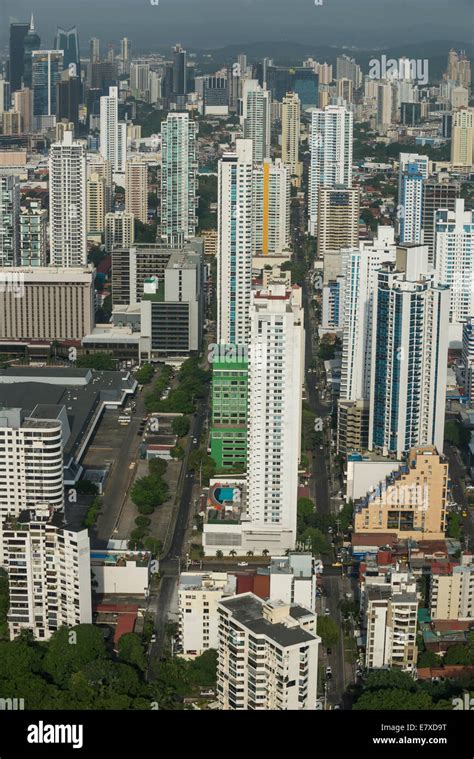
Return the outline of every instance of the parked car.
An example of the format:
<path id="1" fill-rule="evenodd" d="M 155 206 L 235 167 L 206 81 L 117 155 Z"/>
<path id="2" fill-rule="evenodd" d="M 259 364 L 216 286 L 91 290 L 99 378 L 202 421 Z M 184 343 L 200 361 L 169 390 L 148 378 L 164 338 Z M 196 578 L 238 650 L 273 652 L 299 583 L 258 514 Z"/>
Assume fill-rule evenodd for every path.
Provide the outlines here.
<path id="1" fill-rule="evenodd" d="M 241 567 L 245 567 L 248 566 L 248 562 L 244 562 L 246 561 L 242 562 L 238 562 L 237 566 Z"/>
<path id="2" fill-rule="evenodd" d="M 330 616 L 330 612 L 331 613 L 329 608 L 326 608 L 325 611 L 325 616 Z"/>

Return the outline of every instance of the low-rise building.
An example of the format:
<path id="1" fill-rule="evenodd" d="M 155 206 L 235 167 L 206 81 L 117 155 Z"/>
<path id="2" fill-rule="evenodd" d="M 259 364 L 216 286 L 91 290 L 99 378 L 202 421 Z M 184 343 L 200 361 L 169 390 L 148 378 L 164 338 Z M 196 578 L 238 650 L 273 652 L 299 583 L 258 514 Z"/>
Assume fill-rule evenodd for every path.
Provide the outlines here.
<path id="1" fill-rule="evenodd" d="M 432 566 L 430 580 L 430 614 L 432 619 L 453 620 L 464 620 L 474 618 L 474 557 L 470 554 L 464 554 L 460 564 L 447 563 Z"/>

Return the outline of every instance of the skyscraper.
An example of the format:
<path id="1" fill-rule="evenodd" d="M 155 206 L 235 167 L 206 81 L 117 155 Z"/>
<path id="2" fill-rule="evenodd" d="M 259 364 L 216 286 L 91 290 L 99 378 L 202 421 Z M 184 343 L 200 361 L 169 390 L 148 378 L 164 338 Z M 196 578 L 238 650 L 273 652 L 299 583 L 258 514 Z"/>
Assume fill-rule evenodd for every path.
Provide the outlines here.
<path id="1" fill-rule="evenodd" d="M 474 108 L 462 108 L 453 114 L 451 148 L 451 163 L 455 165 L 464 166 L 471 166 L 474 162 Z"/>
<path id="2" fill-rule="evenodd" d="M 281 130 L 282 158 L 283 163 L 289 167 L 292 183 L 299 187 L 301 181 L 302 169 L 302 165 L 299 161 L 300 127 L 300 112 L 301 110 L 299 98 L 295 93 L 290 92 L 283 98 L 282 105 Z"/>
<path id="3" fill-rule="evenodd" d="M 20 114 L 22 133 L 29 133 L 33 131 L 33 94 L 32 90 L 28 88 L 16 91 L 13 95 L 13 104 L 14 112 Z"/>
<path id="4" fill-rule="evenodd" d="M 309 233 L 314 236 L 317 230 L 319 189 L 324 186 L 330 188 L 336 185 L 343 185 L 350 189 L 352 185 L 352 149 L 353 117 L 351 112 L 344 106 L 329 105 L 324 110 L 316 109 L 312 111 L 312 117 L 310 139 L 311 158 L 309 180 Z"/>
<path id="5" fill-rule="evenodd" d="M 109 87 L 109 95 L 100 97 L 100 152 L 104 159 L 110 162 L 114 174 L 124 175 L 127 155 L 127 146 L 126 125 L 118 121 L 118 87 Z"/>
<path id="6" fill-rule="evenodd" d="M 34 18 L 32 13 L 29 31 L 25 37 L 23 42 L 24 52 L 23 75 L 23 86 L 30 89 L 32 86 L 32 52 L 41 49 L 41 41 L 39 36 L 35 30 Z"/>
<path id="7" fill-rule="evenodd" d="M 107 191 L 105 178 L 94 172 L 93 172 L 87 180 L 87 232 L 88 236 L 96 236 L 100 237 L 105 230 L 105 199 Z"/>
<path id="8" fill-rule="evenodd" d="M 385 455 L 403 456 L 413 447 L 421 445 L 435 445 L 440 453 L 443 449 L 448 337 L 446 328 L 449 318 L 450 293 L 446 285 L 436 283 L 436 275 L 428 266 L 428 250 L 426 246 L 407 245 L 397 247 L 396 263 L 378 270 L 374 297 L 371 366 L 369 437 L 369 450 L 378 449 Z"/>
<path id="9" fill-rule="evenodd" d="M 161 180 L 161 238 L 173 244 L 194 237 L 196 225 L 196 198 L 197 176 L 196 138 L 197 128 L 196 122 L 190 120 L 188 113 L 170 112 L 161 125 L 162 149 Z"/>
<path id="10" fill-rule="evenodd" d="M 55 50 L 45 51 L 34 51 L 32 54 L 32 76 L 33 98 L 33 108 L 35 119 L 43 119 L 44 123 L 49 122 L 48 117 L 56 117 L 57 107 L 57 84 L 61 77 L 61 73 L 63 69 L 63 52 Z"/>
<path id="11" fill-rule="evenodd" d="M 282 551 L 294 548 L 296 537 L 298 475 L 301 441 L 302 390 L 304 379 L 304 318 L 301 290 L 297 285 L 288 290 L 285 285 L 270 285 L 267 290 L 257 290 L 252 293 L 250 316 L 251 326 L 249 354 L 248 456 L 247 479 L 247 508 L 252 530 L 261 533 L 263 542 L 266 534 L 270 548 Z"/>
<path id="12" fill-rule="evenodd" d="M 218 245 L 217 262 L 218 304 L 217 335 L 218 343 L 247 345 L 249 336 L 249 318 L 251 283 L 253 238 L 252 231 L 252 182 L 253 178 L 252 147 L 252 140 L 236 140 L 236 153 L 225 153 L 219 163 L 218 176 Z"/>
<path id="13" fill-rule="evenodd" d="M 273 162 L 268 159 L 254 169 L 253 176 L 253 223 L 253 255 L 281 255 L 290 248 L 290 181 L 288 169 L 279 158 Z"/>
<path id="14" fill-rule="evenodd" d="M 81 96 L 81 84 L 79 78 L 70 74 L 69 71 L 64 71 L 62 79 L 57 83 L 57 110 L 56 114 L 58 122 L 63 121 L 72 122 L 77 130 L 79 122 L 79 107 Z"/>
<path id="15" fill-rule="evenodd" d="M 24 40 L 30 29 L 30 24 L 26 23 L 12 23 L 10 26 L 9 61 L 8 76 L 10 83 L 12 92 L 21 89 L 24 65 Z"/>
<path id="16" fill-rule="evenodd" d="M 62 142 L 55 143 L 51 146 L 49 162 L 50 235 L 51 264 L 60 267 L 75 267 L 85 265 L 87 260 L 86 188 L 86 150 L 83 143 L 74 140 L 71 132 L 66 131 Z"/>
<path id="17" fill-rule="evenodd" d="M 121 50 L 120 54 L 121 64 L 121 74 L 128 74 L 130 70 L 131 54 L 131 41 L 126 37 L 121 40 Z"/>
<path id="18" fill-rule="evenodd" d="M 127 160 L 125 176 L 125 211 L 132 214 L 137 219 L 145 225 L 148 220 L 148 168 L 147 163 L 139 159 Z"/>
<path id="19" fill-rule="evenodd" d="M 58 50 L 62 50 L 64 55 L 63 60 L 63 64 L 64 68 L 69 70 L 71 76 L 77 76 L 80 82 L 81 78 L 80 51 L 77 28 L 73 27 L 68 30 L 58 27 L 56 33 L 54 47 Z"/>
<path id="20" fill-rule="evenodd" d="M 47 211 L 41 208 L 41 204 L 32 202 L 28 208 L 22 208 L 20 216 L 20 265 L 31 267 L 47 265 Z"/>
<path id="21" fill-rule="evenodd" d="M 455 201 L 455 210 L 442 209 L 435 212 L 435 259 L 434 264 L 439 282 L 448 285 L 450 289 L 450 308 L 449 312 L 450 330 L 450 341 L 461 344 L 462 338 L 462 324 L 474 314 L 474 210 L 465 211 L 465 203 L 462 198 Z"/>
<path id="22" fill-rule="evenodd" d="M 317 232 L 317 258 L 324 258 L 325 253 L 330 250 L 334 251 L 343 248 L 351 248 L 357 246 L 359 234 L 359 211 L 360 193 L 359 188 L 347 188 L 343 186 L 336 186 L 332 188 L 321 187 L 319 191 L 319 202 Z"/>
<path id="23" fill-rule="evenodd" d="M 187 91 L 187 53 L 178 43 L 173 50 L 173 95 L 186 95 Z"/>
<path id="24" fill-rule="evenodd" d="M 271 124 L 270 115 L 270 95 L 268 91 L 261 88 L 256 80 L 245 80 L 243 87 L 243 123 L 244 139 L 252 139 L 253 151 L 253 161 L 260 164 L 265 159 L 270 158 L 270 128 Z"/>
<path id="25" fill-rule="evenodd" d="M 452 180 L 448 174 L 443 175 L 441 174 L 435 177 L 424 180 L 423 196 L 422 215 L 423 244 L 428 246 L 429 252 L 429 263 L 433 264 L 434 260 L 435 230 L 435 214 L 438 209 L 446 209 L 451 212 L 455 210 L 456 199 L 459 197 L 460 187 L 460 183 L 456 180 Z"/>
<path id="26" fill-rule="evenodd" d="M 18 177 L 12 174 L 2 174 L 0 171 L 0 267 L 9 267 L 18 265 L 19 259 L 19 228 L 20 206 L 20 183 Z"/>
<path id="27" fill-rule="evenodd" d="M 90 41 L 90 62 L 91 64 L 100 62 L 100 40 L 97 38 L 92 38 Z"/>
<path id="28" fill-rule="evenodd" d="M 406 153 L 401 153 L 399 164 L 399 196 L 398 201 L 399 205 L 398 212 L 400 241 L 404 243 L 413 243 L 420 244 L 422 240 L 422 212 L 424 180 L 428 178 L 429 172 L 429 160 L 428 156 Z"/>

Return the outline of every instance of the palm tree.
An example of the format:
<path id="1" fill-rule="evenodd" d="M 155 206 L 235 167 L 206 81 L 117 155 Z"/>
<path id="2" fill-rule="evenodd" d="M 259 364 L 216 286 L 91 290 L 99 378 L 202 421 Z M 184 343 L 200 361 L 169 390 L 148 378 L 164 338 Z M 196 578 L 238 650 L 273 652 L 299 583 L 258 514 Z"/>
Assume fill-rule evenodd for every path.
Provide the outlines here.
<path id="1" fill-rule="evenodd" d="M 262 552 L 262 556 L 267 557 L 269 555 L 269 551 L 268 549 L 264 549 Z"/>
<path id="2" fill-rule="evenodd" d="M 254 556 L 254 552 L 252 550 L 248 550 L 246 555 L 250 557 Z"/>
<path id="3" fill-rule="evenodd" d="M 232 550 L 229 552 L 229 556 L 234 557 L 238 554 L 237 553 L 235 550 Z"/>

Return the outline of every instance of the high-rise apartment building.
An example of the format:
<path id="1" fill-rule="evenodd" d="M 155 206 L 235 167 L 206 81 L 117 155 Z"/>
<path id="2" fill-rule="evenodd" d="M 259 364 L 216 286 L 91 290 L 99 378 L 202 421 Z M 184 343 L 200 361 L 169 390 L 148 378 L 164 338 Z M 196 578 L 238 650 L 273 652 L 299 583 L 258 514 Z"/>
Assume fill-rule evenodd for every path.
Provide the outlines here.
<path id="1" fill-rule="evenodd" d="M 105 178 L 96 173 L 92 173 L 87 181 L 87 236 L 101 236 L 105 228 L 105 208 L 106 186 Z"/>
<path id="2" fill-rule="evenodd" d="M 148 220 L 148 168 L 147 163 L 139 159 L 127 160 L 125 174 L 125 211 L 132 214 L 137 219 L 145 225 Z"/>
<path id="3" fill-rule="evenodd" d="M 36 202 L 31 202 L 28 208 L 22 208 L 20 216 L 20 266 L 26 267 L 47 266 L 47 211 L 41 208 L 41 204 Z"/>
<path id="4" fill-rule="evenodd" d="M 460 192 L 460 185 L 459 181 L 451 179 L 447 174 L 443 175 L 441 174 L 435 177 L 424 180 L 423 194 L 422 215 L 421 223 L 423 232 L 423 244 L 428 246 L 429 254 L 428 261 L 432 264 L 434 263 L 435 241 L 435 214 L 438 209 L 446 209 L 449 211 L 454 211 L 456 202 Z"/>
<path id="5" fill-rule="evenodd" d="M 0 267 L 11 266 L 17 265 L 19 260 L 19 234 L 20 202 L 20 183 L 18 178 L 15 174 L 0 173 Z"/>
<path id="6" fill-rule="evenodd" d="M 107 253 L 111 253 L 114 247 L 122 248 L 126 249 L 131 247 L 134 242 L 134 215 L 123 211 L 107 213 L 105 217 L 105 249 Z"/>
<path id="7" fill-rule="evenodd" d="M 218 652 L 217 685 L 219 706 L 223 710 L 316 710 L 317 692 L 318 648 L 321 640 L 316 634 L 316 614 L 302 606 L 275 601 L 266 602 L 252 593 L 245 593 L 219 601 L 218 607 Z"/>
<path id="8" fill-rule="evenodd" d="M 304 353 L 304 317 L 300 287 L 287 289 L 285 285 L 270 285 L 267 290 L 253 291 L 250 314 L 251 328 L 249 345 L 248 460 L 247 476 L 248 510 L 253 528 L 268 534 L 269 550 L 293 549 L 296 538 L 298 471 L 301 443 L 301 419 Z"/>
<path id="9" fill-rule="evenodd" d="M 399 206 L 398 211 L 400 242 L 422 244 L 422 215 L 424 180 L 428 179 L 429 169 L 429 157 L 401 152 L 399 166 L 399 195 L 398 200 Z"/>
<path id="10" fill-rule="evenodd" d="M 290 92 L 283 98 L 282 105 L 281 130 L 282 161 L 289 169 L 292 183 L 299 187 L 302 174 L 302 165 L 299 161 L 300 127 L 300 116 L 301 108 L 300 101 L 297 94 Z"/>
<path id="11" fill-rule="evenodd" d="M 352 147 L 353 117 L 351 112 L 344 106 L 329 105 L 324 109 L 314 109 L 312 115 L 310 142 L 311 160 L 309 178 L 309 233 L 314 236 L 317 230 L 319 194 L 320 187 L 332 188 L 338 185 L 343 185 L 350 189 L 352 185 Z"/>
<path id="12" fill-rule="evenodd" d="M 217 276 L 218 298 L 217 339 L 219 343 L 244 345 L 248 343 L 253 241 L 252 228 L 253 217 L 252 208 L 253 165 L 251 140 L 236 140 L 236 153 L 225 153 L 219 163 L 218 176 L 218 233 Z"/>
<path id="13" fill-rule="evenodd" d="M 257 80 L 245 80 L 243 87 L 242 103 L 243 111 L 243 126 L 244 138 L 252 140 L 252 155 L 254 163 L 261 163 L 265 159 L 270 159 L 270 133 L 271 124 L 270 113 L 270 106 L 271 100 L 269 91 L 261 88 Z"/>
<path id="14" fill-rule="evenodd" d="M 350 58 L 347 55 L 337 56 L 336 63 L 336 79 L 339 80 L 345 78 L 349 79 L 352 82 L 354 89 L 358 89 L 362 84 L 363 77 L 361 69 L 354 59 Z"/>
<path id="15" fill-rule="evenodd" d="M 415 579 L 407 575 L 404 581 L 395 589 L 390 582 L 371 585 L 367 590 L 366 627 L 366 669 L 398 669 L 409 672 L 415 671 L 418 651 L 416 642 L 418 603 Z"/>
<path id="16" fill-rule="evenodd" d="M 453 114 L 451 145 L 451 163 L 455 166 L 472 166 L 474 163 L 474 108 L 462 108 Z"/>
<path id="17" fill-rule="evenodd" d="M 393 123 L 394 99 L 394 94 L 392 84 L 389 82 L 379 82 L 376 87 L 376 93 L 377 113 L 376 117 L 377 127 L 380 132 L 384 132 Z"/>
<path id="18" fill-rule="evenodd" d="M 344 282 L 342 300 L 343 322 L 343 344 L 340 391 L 340 400 L 351 401 L 369 398 L 370 392 L 371 358 L 371 347 L 373 323 L 373 306 L 378 270 L 386 263 L 395 261 L 396 251 L 394 228 L 387 226 L 379 226 L 377 236 L 373 241 L 361 241 L 359 247 L 352 250 L 343 251 L 343 278 Z"/>
<path id="19" fill-rule="evenodd" d="M 232 346 L 218 345 L 216 349 L 216 354 L 212 361 L 212 409 L 210 439 L 211 455 L 216 463 L 218 469 L 245 471 L 247 460 L 248 364 L 247 349 L 242 346 Z"/>
<path id="20" fill-rule="evenodd" d="M 450 307 L 449 311 L 450 331 L 450 341 L 462 342 L 462 323 L 474 314 L 474 210 L 466 211 L 464 199 L 456 199 L 455 204 L 455 210 L 442 209 L 435 212 L 435 259 L 434 264 L 439 282 L 448 285 L 450 289 Z"/>
<path id="21" fill-rule="evenodd" d="M 195 122 L 190 119 L 188 113 L 170 112 L 161 125 L 162 149 L 161 180 L 161 238 L 171 244 L 175 244 L 194 237 L 196 226 L 196 204 L 197 170 L 196 141 L 197 127 Z"/>
<path id="22" fill-rule="evenodd" d="M 33 94 L 32 90 L 28 88 L 23 89 L 13 93 L 13 110 L 20 115 L 21 123 L 21 129 L 22 133 L 31 133 L 33 130 Z"/>
<path id="23" fill-rule="evenodd" d="M 446 327 L 449 319 L 449 288 L 445 285 L 437 283 L 436 276 L 427 263 L 428 249 L 424 246 L 398 246 L 395 263 L 378 270 L 374 297 L 372 337 L 369 437 L 369 450 L 378 449 L 385 455 L 401 456 L 414 446 L 435 445 L 440 453 L 443 449 L 448 338 Z"/>
<path id="24" fill-rule="evenodd" d="M 30 416 L 18 408 L 0 408 L 0 465 L 0 523 L 8 516 L 18 517 L 23 510 L 41 504 L 46 504 L 53 510 L 61 509 L 64 503 L 63 462 L 63 449 L 62 444 L 63 434 L 70 428 L 64 406 L 58 418 L 52 419 L 45 415 L 48 409 L 40 405 L 35 408 Z"/>
<path id="25" fill-rule="evenodd" d="M 7 618 L 11 640 L 24 630 L 32 630 L 34 637 L 40 640 L 47 640 L 61 627 L 92 623 L 90 554 L 90 543 L 87 529 L 73 529 L 66 526 L 61 515 L 52 513 L 47 503 L 37 502 L 28 510 L 24 511 L 14 519 L 10 517 L 4 521 L 0 528 L 0 548 L 9 583 L 9 609 Z"/>
<path id="26" fill-rule="evenodd" d="M 357 246 L 359 235 L 359 211 L 360 193 L 359 188 L 347 188 L 343 186 L 336 186 L 332 188 L 320 187 L 319 191 L 317 233 L 317 258 L 324 258 L 325 253 L 330 250 L 334 251 L 344 248 L 352 248 Z"/>
<path id="27" fill-rule="evenodd" d="M 127 147 L 126 124 L 119 122 L 118 117 L 118 87 L 109 87 L 109 95 L 100 97 L 100 152 L 104 159 L 110 162 L 114 174 L 124 175 L 125 171 L 125 167 L 127 155 Z"/>
<path id="28" fill-rule="evenodd" d="M 290 178 L 288 169 L 279 158 L 273 162 L 266 159 L 261 165 L 254 168 L 253 177 L 253 255 L 267 256 L 272 255 L 281 255 L 290 248 Z"/>
<path id="29" fill-rule="evenodd" d="M 63 141 L 51 145 L 49 163 L 50 240 L 51 264 L 58 267 L 83 266 L 87 263 L 87 228 L 86 215 L 87 211 L 86 192 L 86 150 L 84 144 L 74 140 L 71 131 L 65 131 Z"/>

